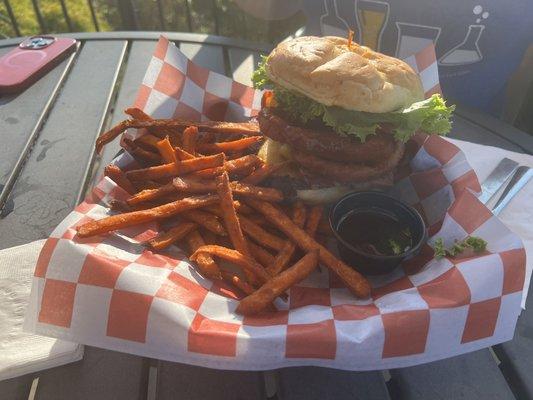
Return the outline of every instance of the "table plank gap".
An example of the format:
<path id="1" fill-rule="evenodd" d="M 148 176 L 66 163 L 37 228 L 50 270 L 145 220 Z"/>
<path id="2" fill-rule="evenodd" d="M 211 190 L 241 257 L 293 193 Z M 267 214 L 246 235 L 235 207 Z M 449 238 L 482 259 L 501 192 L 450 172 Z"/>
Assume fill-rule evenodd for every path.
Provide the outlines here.
<path id="1" fill-rule="evenodd" d="M 43 124 L 52 108 L 59 93 L 79 53 L 79 46 L 77 51 L 69 56 L 45 76 L 21 93 L 0 98 L 0 135 L 3 139 L 4 146 L 0 147 L 0 209 L 2 209 L 20 171 L 38 137 Z"/>

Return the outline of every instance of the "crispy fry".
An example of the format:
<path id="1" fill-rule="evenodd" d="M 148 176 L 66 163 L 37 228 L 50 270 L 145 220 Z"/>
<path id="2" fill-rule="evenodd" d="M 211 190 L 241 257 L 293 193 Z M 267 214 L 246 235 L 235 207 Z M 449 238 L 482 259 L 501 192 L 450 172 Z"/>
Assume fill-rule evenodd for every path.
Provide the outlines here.
<path id="1" fill-rule="evenodd" d="M 168 129 L 164 127 L 152 127 L 147 129 L 152 134 L 161 138 L 163 138 L 169 134 L 171 142 L 174 146 L 179 144 L 178 138 L 176 134 L 177 133 L 175 129 Z M 153 119 L 147 114 L 139 108 L 127 108 L 124 112 L 129 115 L 134 119 L 137 119 L 143 121 L 152 121 Z"/>
<path id="2" fill-rule="evenodd" d="M 159 250 L 163 249 L 167 247 L 186 236 L 189 233 L 197 227 L 196 223 L 188 222 L 183 222 L 178 225 L 172 228 L 165 232 L 159 234 L 155 237 L 149 240 L 146 244 L 152 248 L 152 249 Z"/>
<path id="3" fill-rule="evenodd" d="M 248 136 L 260 135 L 259 125 L 254 122 L 247 122 L 237 123 L 213 121 L 198 122 L 176 119 L 142 120 L 135 119 L 122 121 L 108 131 L 99 136 L 95 144 L 97 153 L 100 153 L 104 145 L 110 142 L 120 135 L 124 131 L 129 128 L 168 128 L 183 129 L 189 126 L 194 125 L 204 131 L 208 131 L 223 134 L 231 134 L 236 133 Z"/>
<path id="4" fill-rule="evenodd" d="M 251 238 L 258 243 L 273 250 L 280 251 L 284 245 L 285 241 L 281 238 L 270 233 L 265 230 L 260 226 L 256 224 L 249 219 L 243 216 L 239 218 L 242 230 Z"/>
<path id="5" fill-rule="evenodd" d="M 281 202 L 284 198 L 283 193 L 279 190 L 274 188 L 270 188 L 255 186 L 254 185 L 237 182 L 231 182 L 230 184 L 232 191 L 236 194 L 243 196 L 250 197 L 267 201 L 272 202 Z"/>
<path id="6" fill-rule="evenodd" d="M 207 154 L 222 152 L 226 153 L 227 152 L 241 151 L 246 149 L 255 143 L 259 141 L 263 140 L 263 136 L 251 136 L 233 141 L 201 144 L 198 146 L 198 150 L 200 153 Z"/>
<path id="7" fill-rule="evenodd" d="M 320 219 L 317 229 L 317 232 L 321 234 L 329 237 L 333 236 L 333 232 L 332 230 L 328 219 L 324 217 Z"/>
<path id="8" fill-rule="evenodd" d="M 314 238 L 320 221 L 322 217 L 323 212 L 323 208 L 324 207 L 316 205 L 318 206 L 313 206 L 310 211 L 306 223 L 305 229 L 308 234 L 312 237 Z"/>
<path id="9" fill-rule="evenodd" d="M 246 257 L 252 258 L 247 242 L 242 232 L 240 223 L 236 213 L 231 190 L 229 183 L 229 178 L 227 172 L 224 172 L 215 178 L 216 184 L 216 188 L 220 202 L 220 208 L 222 211 L 222 217 L 229 237 L 235 249 Z M 254 284 L 256 280 L 253 273 L 245 268 L 245 274 L 250 284 Z"/>
<path id="10" fill-rule="evenodd" d="M 161 198 L 169 194 L 176 192 L 176 188 L 170 183 L 154 189 L 147 189 L 137 193 L 126 200 L 127 204 L 131 206 L 137 204 Z"/>
<path id="11" fill-rule="evenodd" d="M 247 205 L 243 203 L 238 202 L 239 204 L 236 208 L 239 212 L 239 213 L 247 216 L 255 214 L 255 211 Z"/>
<path id="12" fill-rule="evenodd" d="M 281 191 L 273 188 L 267 188 L 235 182 L 230 182 L 229 184 L 233 193 L 240 195 L 259 199 L 272 202 L 278 202 L 283 200 L 283 195 Z M 177 191 L 191 193 L 208 193 L 216 191 L 216 183 L 213 181 L 209 181 L 187 177 L 178 177 L 173 179 L 173 184 Z"/>
<path id="13" fill-rule="evenodd" d="M 291 221 L 285 214 L 269 203 L 248 198 L 247 203 L 262 214 L 275 226 L 284 233 L 301 248 L 307 252 L 318 249 L 321 262 L 339 276 L 340 278 L 354 295 L 360 298 L 367 298 L 370 294 L 370 284 L 362 275 L 338 259 L 330 252 L 311 237 L 306 232 Z"/>
<path id="14" fill-rule="evenodd" d="M 216 155 L 196 158 L 189 160 L 180 161 L 175 164 L 171 163 L 159 165 L 152 167 L 128 171 L 127 174 L 128 178 L 135 181 L 138 180 L 147 180 L 164 178 L 177 176 L 179 174 L 185 174 L 204 169 L 223 165 L 224 155 L 221 153 Z"/>
<path id="15" fill-rule="evenodd" d="M 137 160 L 138 160 L 153 164 L 159 163 L 161 160 L 160 156 L 156 153 L 142 148 L 138 146 L 132 141 L 129 139 L 123 139 L 128 148 L 128 152 Z"/>
<path id="16" fill-rule="evenodd" d="M 271 265 L 273 264 L 275 259 L 273 255 L 269 253 L 266 249 L 250 241 L 248 244 L 253 257 L 260 263 L 268 270 Z"/>
<path id="17" fill-rule="evenodd" d="M 136 189 L 136 191 L 140 191 L 150 189 L 156 189 L 162 186 L 163 186 L 163 184 L 159 182 L 148 180 L 144 181 L 138 181 L 132 182 L 132 183 Z"/>
<path id="18" fill-rule="evenodd" d="M 255 170 L 241 181 L 243 183 L 255 184 L 256 185 L 260 183 L 269 177 L 276 172 L 290 164 L 290 162 L 283 162 L 276 164 L 264 164 Z"/>
<path id="19" fill-rule="evenodd" d="M 274 263 L 272 263 L 270 268 L 267 268 L 267 271 L 273 276 L 278 274 L 287 266 L 294 255 L 296 250 L 296 246 L 294 242 L 290 241 L 286 241 L 279 252 L 275 258 Z M 306 215 L 306 210 L 305 206 L 301 201 L 297 201 L 293 206 L 292 219 L 293 221 L 298 227 L 303 228 L 305 223 Z"/>
<path id="20" fill-rule="evenodd" d="M 184 218 L 197 223 L 197 224 L 214 233 L 221 236 L 228 236 L 224 228 L 217 218 L 217 217 L 210 213 L 204 211 L 198 210 L 191 210 L 181 214 Z"/>
<path id="21" fill-rule="evenodd" d="M 135 139 L 133 143 L 136 145 L 149 151 L 158 151 L 158 147 L 157 144 L 161 139 L 151 134 L 147 133 L 147 134 L 141 136 Z"/>
<path id="22" fill-rule="evenodd" d="M 168 136 L 164 138 L 166 139 L 161 140 L 156 143 L 157 149 L 160 153 L 161 157 L 165 163 L 170 163 L 177 164 L 178 160 L 175 152 L 174 149 L 171 144 Z"/>
<path id="23" fill-rule="evenodd" d="M 180 147 L 175 147 L 175 152 L 178 159 L 182 161 L 197 158 L 194 155 L 189 153 Z"/>
<path id="24" fill-rule="evenodd" d="M 122 170 L 116 165 L 111 164 L 106 166 L 104 170 L 104 175 L 108 177 L 116 183 L 120 187 L 130 194 L 137 192 L 135 188 Z"/>
<path id="25" fill-rule="evenodd" d="M 262 283 L 267 282 L 270 278 L 270 276 L 260 264 L 252 258 L 244 255 L 239 251 L 221 246 L 215 245 L 206 245 L 199 248 L 190 256 L 191 260 L 195 261 L 199 253 L 208 253 L 212 255 L 223 259 L 242 268 L 250 273 Z"/>
<path id="26" fill-rule="evenodd" d="M 216 205 L 210 205 L 203 207 L 203 210 L 207 211 L 221 218 L 223 218 L 224 213 L 223 212 L 219 205 L 214 204 Z M 234 200 L 233 203 L 234 208 L 239 211 L 243 204 L 236 200 Z"/>
<path id="27" fill-rule="evenodd" d="M 262 311 L 277 297 L 293 285 L 304 279 L 316 268 L 319 257 L 319 250 L 315 249 L 310 251 L 296 263 L 292 266 L 271 279 L 255 292 L 242 300 L 237 307 L 236 311 L 243 315 L 251 315 L 256 314 Z"/>
<path id="28" fill-rule="evenodd" d="M 232 160 L 227 161 L 223 164 L 228 174 L 235 175 L 245 175 L 249 174 L 253 171 L 256 166 L 264 164 L 263 162 L 258 156 L 254 155 L 248 155 Z M 194 176 L 204 178 L 209 178 L 217 175 L 216 170 L 212 168 L 199 171 L 195 172 Z"/>
<path id="29" fill-rule="evenodd" d="M 182 138 L 182 146 L 183 150 L 191 154 L 196 154 L 196 143 L 198 135 L 198 126 L 189 126 L 183 131 Z M 223 152 L 220 151 L 216 153 Z"/>
<path id="30" fill-rule="evenodd" d="M 238 289 L 246 295 L 248 295 L 254 292 L 254 288 L 245 281 L 238 276 L 228 271 L 222 270 L 221 273 L 224 280 Z"/>
<path id="31" fill-rule="evenodd" d="M 200 208 L 209 204 L 214 204 L 219 201 L 218 196 L 214 195 L 191 197 L 174 201 L 174 202 L 166 204 L 149 209 L 137 211 L 111 216 L 98 220 L 89 222 L 77 227 L 78 237 L 84 237 L 93 236 L 154 220 L 165 218 L 191 209 Z"/>
<path id="32" fill-rule="evenodd" d="M 213 279 L 218 280 L 222 279 L 221 271 L 218 265 L 208 253 L 200 252 L 196 251 L 205 245 L 204 239 L 199 232 L 195 230 L 188 235 L 186 239 L 188 245 L 191 253 L 196 254 L 196 263 L 202 275 L 209 278 Z M 192 259 L 192 254 L 190 258 Z"/>

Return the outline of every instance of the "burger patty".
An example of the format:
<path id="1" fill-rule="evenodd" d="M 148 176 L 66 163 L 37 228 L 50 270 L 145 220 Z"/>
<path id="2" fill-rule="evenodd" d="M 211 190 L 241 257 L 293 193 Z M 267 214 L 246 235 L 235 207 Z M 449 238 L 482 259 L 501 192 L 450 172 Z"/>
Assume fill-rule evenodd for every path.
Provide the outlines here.
<path id="1" fill-rule="evenodd" d="M 361 164 L 331 161 L 297 149 L 293 148 L 291 153 L 295 161 L 309 172 L 329 178 L 340 183 L 348 183 L 363 182 L 372 180 L 391 171 L 398 165 L 404 154 L 405 146 L 400 142 L 395 142 L 395 148 L 393 153 L 386 159 L 381 159 L 379 163 L 372 166 Z"/>
<path id="2" fill-rule="evenodd" d="M 266 136 L 276 141 L 287 144 L 293 148 L 300 149 L 310 154 L 333 161 L 354 162 L 368 164 L 376 164 L 391 157 L 397 149 L 396 142 L 393 136 L 387 132 L 369 136 L 363 144 L 357 137 L 342 136 L 327 128 L 313 129 L 292 125 L 287 122 L 282 118 L 274 114 L 266 108 L 263 108 L 257 117 L 262 133 Z"/>

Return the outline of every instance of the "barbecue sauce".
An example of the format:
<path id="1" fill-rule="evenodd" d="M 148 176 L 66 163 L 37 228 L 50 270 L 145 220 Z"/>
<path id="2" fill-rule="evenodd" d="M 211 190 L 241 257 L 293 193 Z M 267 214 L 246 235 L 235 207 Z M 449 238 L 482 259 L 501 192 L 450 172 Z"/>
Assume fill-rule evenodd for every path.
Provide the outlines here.
<path id="1" fill-rule="evenodd" d="M 337 229 L 340 236 L 345 242 L 357 250 L 366 254 L 381 256 L 392 256 L 404 253 L 412 247 L 411 231 L 394 217 L 383 212 L 370 209 L 366 210 L 362 210 L 355 210 L 349 213 L 340 220 Z"/>

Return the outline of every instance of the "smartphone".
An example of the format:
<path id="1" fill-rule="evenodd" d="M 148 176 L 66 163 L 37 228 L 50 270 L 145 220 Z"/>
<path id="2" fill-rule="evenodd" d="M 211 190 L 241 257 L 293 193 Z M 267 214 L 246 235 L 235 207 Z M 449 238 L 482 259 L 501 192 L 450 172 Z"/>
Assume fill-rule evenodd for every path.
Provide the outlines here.
<path id="1" fill-rule="evenodd" d="M 70 53 L 76 49 L 77 45 L 77 40 L 68 38 L 59 38 L 44 35 L 46 36 L 33 36 L 23 41 L 19 46 L 0 58 L 0 94 L 21 92 L 49 71 L 61 61 Z"/>

